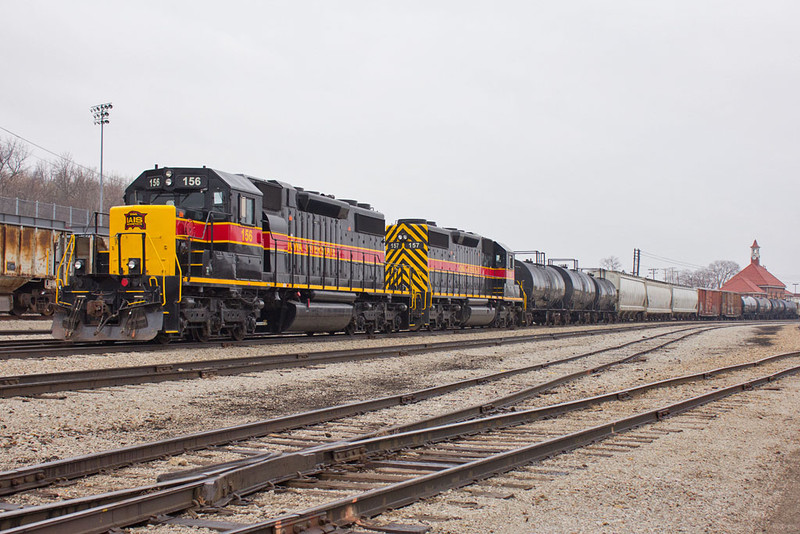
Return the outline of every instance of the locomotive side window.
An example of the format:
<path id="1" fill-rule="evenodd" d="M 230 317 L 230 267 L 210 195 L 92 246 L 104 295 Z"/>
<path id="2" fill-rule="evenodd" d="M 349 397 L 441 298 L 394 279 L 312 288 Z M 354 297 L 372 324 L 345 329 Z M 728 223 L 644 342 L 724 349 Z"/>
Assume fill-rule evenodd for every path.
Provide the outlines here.
<path id="1" fill-rule="evenodd" d="M 225 212 L 224 193 L 221 191 L 213 191 L 213 205 L 212 210 L 218 212 Z"/>
<path id="2" fill-rule="evenodd" d="M 239 209 L 240 223 L 248 225 L 255 225 L 255 201 L 253 198 L 249 198 L 243 195 L 240 195 L 240 205 Z"/>

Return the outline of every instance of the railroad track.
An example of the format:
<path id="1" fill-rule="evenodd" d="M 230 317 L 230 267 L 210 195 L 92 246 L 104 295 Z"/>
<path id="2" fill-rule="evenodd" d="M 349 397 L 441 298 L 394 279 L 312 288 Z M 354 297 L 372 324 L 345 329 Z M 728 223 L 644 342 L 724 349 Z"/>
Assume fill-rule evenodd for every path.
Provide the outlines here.
<path id="1" fill-rule="evenodd" d="M 367 359 L 393 357 L 427 352 L 484 347 L 572 338 L 652 328 L 649 324 L 635 326 L 548 333 L 480 339 L 466 339 L 455 341 L 432 342 L 357 349 L 291 353 L 282 355 L 269 355 L 194 361 L 173 362 L 161 364 L 7 376 L 0 377 L 0 398 L 109 387 L 240 374 L 268 370 Z M 710 326 L 705 323 L 693 323 L 685 328 L 706 328 Z"/>
<path id="2" fill-rule="evenodd" d="M 675 385 L 709 380 L 726 373 L 741 372 L 753 365 L 767 365 L 796 357 L 797 354 L 781 355 L 770 360 L 678 378 L 610 394 L 547 407 L 528 408 L 524 403 L 537 393 L 588 373 L 597 373 L 613 365 L 638 358 L 644 353 L 653 351 L 680 340 L 687 334 L 679 335 L 667 341 L 602 364 L 589 366 L 580 371 L 565 374 L 556 379 L 467 408 L 419 421 L 399 425 L 391 429 L 383 428 L 381 433 L 401 432 L 402 440 L 394 434 L 388 438 L 376 436 L 376 430 L 349 423 L 337 431 L 332 427 L 314 427 L 286 436 L 272 436 L 269 448 L 246 442 L 240 443 L 226 452 L 233 453 L 236 448 L 241 458 L 234 461 L 214 461 L 213 465 L 196 470 L 179 473 L 177 481 L 167 476 L 160 482 L 145 489 L 121 489 L 117 495 L 110 497 L 85 496 L 83 500 L 66 503 L 56 503 L 40 509 L 23 510 L 0 515 L 2 528 L 7 528 L 15 518 L 24 522 L 44 515 L 61 513 L 89 506 L 99 506 L 107 511 L 112 510 L 115 517 L 126 517 L 125 521 L 137 521 L 130 513 L 132 509 L 112 504 L 113 500 L 124 497 L 135 501 L 137 510 L 146 510 L 154 516 L 164 512 L 165 502 L 176 498 L 181 499 L 190 493 L 195 497 L 202 496 L 201 501 L 220 503 L 230 498 L 232 490 L 239 496 L 257 490 L 256 486 L 283 484 L 282 488 L 291 487 L 295 491 L 303 489 L 333 491 L 351 490 L 376 485 L 377 481 L 397 481 L 391 486 L 415 487 L 411 494 L 418 495 L 418 484 L 428 484 L 424 481 L 410 482 L 450 471 L 458 466 L 480 461 L 490 465 L 503 465 L 504 460 L 490 458 L 499 455 L 512 457 L 509 443 L 519 440 L 509 438 L 510 434 L 522 432 L 521 427 L 502 431 L 501 439 L 466 452 L 451 449 L 456 445 L 436 445 L 432 452 L 394 452 L 400 449 L 430 441 L 438 443 L 439 438 L 431 438 L 439 429 L 452 427 L 459 434 L 447 434 L 445 439 L 452 440 L 464 435 L 470 436 L 476 432 L 500 431 L 499 429 L 532 421 L 556 415 L 646 393 L 650 390 L 666 389 Z M 97 522 L 104 513 L 96 511 L 79 514 L 82 519 L 69 518 L 79 523 L 62 523 L 56 520 L 54 528 L 63 528 L 69 531 L 84 531 L 81 521 Z M 540 426 L 523 440 L 553 442 L 562 447 L 566 443 L 553 437 L 564 431 L 557 428 L 544 429 Z M 272 421 L 272 425 L 311 424 L 309 417 L 321 417 L 317 414 L 300 414 L 306 418 L 293 421 Z M 284 470 L 289 465 L 298 468 L 277 476 L 265 476 L 263 469 L 274 469 L 279 463 Z M 366 406 L 337 407 L 341 411 L 325 414 L 322 418 L 341 417 L 346 410 L 366 411 Z M 490 417 L 486 416 L 512 404 L 517 412 Z M 358 498 L 360 513 L 371 508 L 370 500 Z M 442 424 L 447 421 L 475 418 L 471 426 L 459 426 L 467 423 Z M 255 432 L 275 434 L 279 426 L 263 426 Z M 28 476 L 35 479 L 40 476 L 33 472 L 25 473 L 17 470 L 17 482 Z M 570 444 L 578 443 L 588 435 L 596 439 L 596 432 L 571 438 Z M 334 508 L 325 509 L 326 518 L 338 517 Z M 488 454 L 501 443 L 505 443 L 503 450 L 494 454 Z M 262 525 L 258 531 L 273 532 L 273 526 Z M 784 369 L 776 373 L 775 378 L 794 371 Z M 31 525 L 29 532 L 47 532 Z M 662 410 L 656 414 L 656 419 L 669 415 Z M 395 404 L 418 399 L 395 399 Z M 136 492 L 156 492 L 149 496 L 142 496 Z M 402 454 L 414 454 L 417 458 L 410 460 Z M 569 427 L 567 435 L 574 434 L 579 431 Z M 393 488 L 390 493 L 403 492 L 402 488 Z M 570 359 L 575 360 L 593 355 L 587 354 Z M 551 449 L 535 449 L 541 454 L 543 450 L 553 453 Z M 263 481 L 255 485 L 249 484 L 256 479 Z M 200 507 L 200 512 L 209 513 L 209 509 Z M 382 404 L 392 404 L 386 399 L 381 399 Z M 440 477 L 434 477 L 438 489 Z M 478 438 L 464 437 L 467 442 Z M 304 464 L 310 457 L 313 464 Z M 230 438 L 235 432 L 228 428 Z M 425 392 L 415 392 L 421 398 Z M 447 480 L 457 480 L 448 474 Z M 246 439 L 241 432 L 238 439 Z M 121 451 L 132 452 L 130 447 Z M 116 457 L 124 454 L 117 450 Z M 190 502 L 189 507 L 198 507 Z M 520 452 L 525 459 L 527 453 Z M 439 459 L 434 461 L 431 455 Z M 296 476 L 298 471 L 304 474 Z M 381 492 L 390 492 L 384 488 Z"/>
<path id="3" fill-rule="evenodd" d="M 657 439 L 660 430 L 639 432 L 623 440 L 622 433 L 655 423 L 729 396 L 800 372 L 800 365 L 790 366 L 764 375 L 737 382 L 735 374 L 743 371 L 742 365 L 690 375 L 566 403 L 400 433 L 317 446 L 292 453 L 265 456 L 248 463 L 211 465 L 153 485 L 70 503 L 73 513 L 7 530 L 8 534 L 43 532 L 101 532 L 110 528 L 150 520 L 196 526 L 225 525 L 234 533 L 333 532 L 337 526 L 357 524 L 364 519 L 438 493 L 506 473 L 560 453 L 581 449 L 581 454 L 605 456 Z M 238 514 L 256 513 L 276 517 L 261 523 L 245 525 L 231 520 L 231 514 L 222 514 L 225 505 L 235 500 Z M 64 502 L 53 506 L 8 512 L 0 518 L 45 516 L 66 509 Z M 285 514 L 288 502 L 278 495 L 291 488 L 290 502 L 317 502 Z M 718 389 L 698 394 L 696 384 L 716 379 Z M 777 359 L 797 358 L 798 352 L 752 363 L 759 366 L 775 365 Z M 188 519 L 164 515 L 192 509 L 193 513 Z M 697 411 L 696 416 L 707 422 L 717 414 Z M 727 383 L 718 377 L 732 374 Z M 603 411 L 591 409 L 602 403 Z"/>
<path id="4" fill-rule="evenodd" d="M 0 495 L 6 495 L 49 484 L 55 481 L 82 476 L 125 465 L 183 453 L 188 450 L 204 449 L 312 425 L 319 425 L 350 416 L 416 403 L 460 391 L 463 397 L 475 396 L 475 387 L 553 367 L 576 362 L 572 372 L 529 387 L 524 384 L 532 378 L 523 379 L 522 386 L 515 383 L 505 386 L 517 397 L 534 395 L 566 382 L 583 376 L 588 372 L 598 372 L 616 365 L 630 361 L 714 327 L 696 328 L 664 333 L 645 338 L 564 358 L 475 377 L 421 390 L 369 400 L 253 423 L 174 438 L 166 440 L 37 465 L 0 474 Z M 489 397 L 484 405 L 493 403 L 502 407 L 509 402 Z M 388 412 L 384 417 L 394 421 L 400 415 Z M 592 357 L 596 360 L 579 367 L 577 363 Z M 356 434 L 376 430 L 361 428 Z M 477 411 L 463 416 L 480 415 L 480 407 Z M 298 439 L 290 438 L 286 441 L 298 443 Z M 321 434 L 331 433 L 331 429 L 324 429 Z M 283 450 L 280 443 L 271 443 Z M 303 440 L 302 446 L 308 445 L 307 440 Z M 617 353 L 624 350 L 628 351 L 621 355 Z M 641 349 L 642 344 L 651 345 Z M 465 400 L 455 399 L 463 404 Z M 333 430 L 338 437 L 341 433 Z M 663 340 L 670 335 L 672 339 Z"/>
<path id="5" fill-rule="evenodd" d="M 95 354 L 109 354 L 121 352 L 150 352 L 181 349 L 200 349 L 254 346 L 265 344 L 288 344 L 313 340 L 313 342 L 338 342 L 344 339 L 357 339 L 365 337 L 358 335 L 354 337 L 342 333 L 311 336 L 303 334 L 257 334 L 241 342 L 237 342 L 227 339 L 212 339 L 206 342 L 181 341 L 169 344 L 120 342 L 75 343 L 56 340 L 24 339 L 20 340 L 4 340 L 0 353 L 0 360 L 42 358 Z M 542 327 L 538 326 L 525 327 L 525 330 L 541 332 L 531 336 L 545 339 L 559 339 L 579 331 L 586 335 L 596 335 L 633 330 L 643 330 L 668 326 L 677 326 L 695 324 L 735 324 L 739 325 L 760 324 L 786 324 L 798 321 L 777 320 L 768 322 L 762 321 L 711 321 L 698 323 L 697 321 L 620 324 L 609 326 L 589 325 L 574 331 L 560 331 L 542 332 Z M 467 329 L 447 331 L 387 333 L 367 336 L 365 338 L 393 339 L 434 338 L 438 336 L 490 331 L 485 329 Z M 33 331 L 19 330 L 19 334 L 28 333 L 44 334 L 46 331 Z"/>

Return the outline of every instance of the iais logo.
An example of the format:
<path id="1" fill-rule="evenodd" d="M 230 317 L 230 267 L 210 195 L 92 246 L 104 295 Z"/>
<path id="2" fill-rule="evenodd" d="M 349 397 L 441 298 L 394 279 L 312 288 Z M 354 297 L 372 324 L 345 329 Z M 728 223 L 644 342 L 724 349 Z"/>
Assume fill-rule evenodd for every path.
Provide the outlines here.
<path id="1" fill-rule="evenodd" d="M 146 230 L 146 225 L 145 220 L 146 214 L 141 212 L 135 211 L 131 211 L 124 214 L 125 218 L 125 230 L 134 229 Z"/>

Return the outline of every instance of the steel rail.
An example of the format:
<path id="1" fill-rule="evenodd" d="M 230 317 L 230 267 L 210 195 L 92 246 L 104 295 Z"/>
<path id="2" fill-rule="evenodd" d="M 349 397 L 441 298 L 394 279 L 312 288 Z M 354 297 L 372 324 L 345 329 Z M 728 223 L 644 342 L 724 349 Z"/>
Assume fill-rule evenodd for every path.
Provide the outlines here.
<path id="1" fill-rule="evenodd" d="M 216 375 L 233 375 L 272 369 L 306 366 L 350 360 L 392 357 L 436 351 L 455 349 L 464 349 L 592 336 L 628 330 L 578 331 L 492 338 L 396 345 L 391 346 L 282 354 L 167 363 L 161 364 L 7 376 L 0 377 L 0 398 L 117 386 L 201 378 Z M 697 324 L 686 328 L 702 328 L 705 324 Z"/>
<path id="2" fill-rule="evenodd" d="M 223 502 L 233 494 L 242 495 L 256 491 L 267 485 L 294 478 L 298 473 L 308 474 L 348 457 L 357 458 L 386 453 L 488 431 L 532 422 L 561 415 L 611 401 L 624 400 L 648 391 L 711 378 L 721 374 L 754 367 L 778 360 L 800 356 L 800 352 L 782 354 L 751 362 L 658 381 L 608 393 L 547 406 L 514 412 L 497 414 L 482 418 L 413 430 L 386 436 L 380 436 L 334 444 L 328 444 L 267 459 L 255 464 L 234 469 L 221 475 L 213 482 L 207 483 L 203 494 L 206 502 Z M 785 371 L 779 371 L 775 376 L 784 376 Z M 790 368 L 800 373 L 800 366 Z"/>
<path id="3" fill-rule="evenodd" d="M 515 449 L 426 475 L 373 490 L 270 520 L 262 523 L 228 531 L 227 534 L 284 534 L 297 532 L 295 525 L 302 530 L 317 526 L 354 524 L 364 517 L 371 517 L 390 509 L 398 508 L 453 488 L 464 486 L 545 458 L 597 442 L 613 435 L 656 422 L 706 404 L 787 376 L 800 373 L 800 365 L 789 369 L 738 384 L 611 422 L 527 446 Z"/>
<path id="4" fill-rule="evenodd" d="M 0 495 L 6 495 L 50 484 L 58 479 L 71 479 L 130 464 L 248 439 L 332 420 L 361 413 L 412 403 L 476 385 L 577 360 L 692 329 L 691 327 L 674 332 L 668 332 L 606 348 L 551 361 L 499 372 L 405 393 L 326 408 L 230 427 L 175 437 L 164 440 L 33 465 L 0 473 Z M 565 381 L 557 378 L 547 383 L 529 389 L 529 396 Z M 467 412 L 460 410 L 450 413 L 449 420 L 468 417 Z M 491 401 L 495 405 L 503 405 L 508 403 L 502 398 Z M 398 432 L 409 428 L 396 427 L 391 431 Z M 616 363 L 622 363 L 634 357 L 626 357 Z M 708 328 L 701 328 L 697 333 L 704 332 Z M 654 350 L 649 349 L 633 356 Z M 585 371 L 574 375 L 583 375 Z"/>
<path id="5" fill-rule="evenodd" d="M 51 330 L 49 328 L 45 330 L 41 329 L 18 329 L 0 330 L 0 336 L 12 336 L 35 335 L 39 335 L 50 334 Z"/>
<path id="6" fill-rule="evenodd" d="M 241 342 L 237 342 L 229 339 L 213 338 L 206 342 L 197 342 L 183 341 L 173 344 L 161 344 L 154 342 L 68 342 L 57 340 L 21 340 L 5 342 L 0 350 L 0 360 L 17 359 L 45 358 L 81 354 L 102 354 L 118 352 L 128 352 L 132 349 L 151 352 L 180 349 L 193 349 L 226 348 L 233 346 L 249 347 L 254 345 L 295 343 L 300 340 L 324 343 L 340 341 L 342 337 L 350 337 L 343 333 L 334 335 L 316 336 L 310 337 L 304 334 L 257 334 Z M 608 326 L 596 325 L 590 330 L 577 330 L 592 335 L 649 329 L 690 324 L 729 324 L 733 321 L 680 321 L 678 322 L 655 322 L 651 323 L 619 326 Z M 448 331 L 387 333 L 378 335 L 382 339 L 417 337 L 431 337 L 491 330 L 481 329 L 467 329 Z M 738 325 L 749 325 L 786 324 L 793 321 L 740 321 Z M 576 330 L 566 332 L 558 332 L 537 334 L 544 338 L 554 336 L 558 337 Z M 533 330 L 542 330 L 541 326 L 536 325 L 523 328 Z M 365 338 L 359 334 L 352 339 Z"/>
<path id="7" fill-rule="evenodd" d="M 302 475 L 312 473 L 336 463 L 345 462 L 482 432 L 526 423 L 613 400 L 622 400 L 648 390 L 711 377 L 722 373 L 756 366 L 779 359 L 800 356 L 800 351 L 770 357 L 755 361 L 660 381 L 611 393 L 545 407 L 364 440 L 325 445 L 282 455 L 220 474 L 218 466 L 210 466 L 205 483 L 183 478 L 192 482 L 141 496 L 10 529 L 6 534 L 57 532 L 63 531 L 93 533 L 132 524 L 162 513 L 178 512 L 203 503 L 224 503 L 234 496 L 241 496 Z M 371 516 L 390 508 L 395 508 L 425 497 L 515 468 L 533 461 L 595 442 L 611 435 L 662 419 L 747 389 L 800 372 L 800 365 L 609 423 L 473 461 L 463 465 L 395 484 L 230 532 L 245 533 L 257 532 L 278 533 L 296 532 L 293 527 L 307 528 L 316 525 L 353 523 L 363 516 Z M 29 509 L 6 513 L 0 516 L 24 521 L 25 514 L 37 514 L 38 510 Z"/>

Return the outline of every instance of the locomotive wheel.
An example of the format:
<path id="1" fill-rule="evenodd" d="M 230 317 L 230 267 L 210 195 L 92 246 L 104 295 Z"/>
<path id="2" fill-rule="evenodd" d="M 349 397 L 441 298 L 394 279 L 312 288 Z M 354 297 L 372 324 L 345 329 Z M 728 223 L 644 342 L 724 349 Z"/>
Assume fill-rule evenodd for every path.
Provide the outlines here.
<path id="1" fill-rule="evenodd" d="M 240 341 L 244 340 L 246 334 L 245 329 L 243 325 L 237 325 L 229 328 L 229 333 L 231 337 L 234 341 Z"/>
<path id="2" fill-rule="evenodd" d="M 42 315 L 47 316 L 49 316 L 48 317 L 53 315 L 55 311 L 55 307 L 53 303 L 48 303 L 44 308 L 42 311 Z"/>
<path id="3" fill-rule="evenodd" d="M 169 344 L 171 341 L 171 337 L 170 335 L 165 333 L 166 332 L 159 332 L 154 339 L 158 343 L 164 345 Z"/>
<path id="4" fill-rule="evenodd" d="M 27 312 L 28 308 L 25 306 L 19 305 L 21 304 L 14 303 L 12 310 L 9 312 L 13 315 L 17 316 L 21 316 Z"/>
<path id="5" fill-rule="evenodd" d="M 205 343 L 209 341 L 210 335 L 208 331 L 204 328 L 200 328 L 192 330 L 192 335 L 194 340 L 198 342 Z"/>

